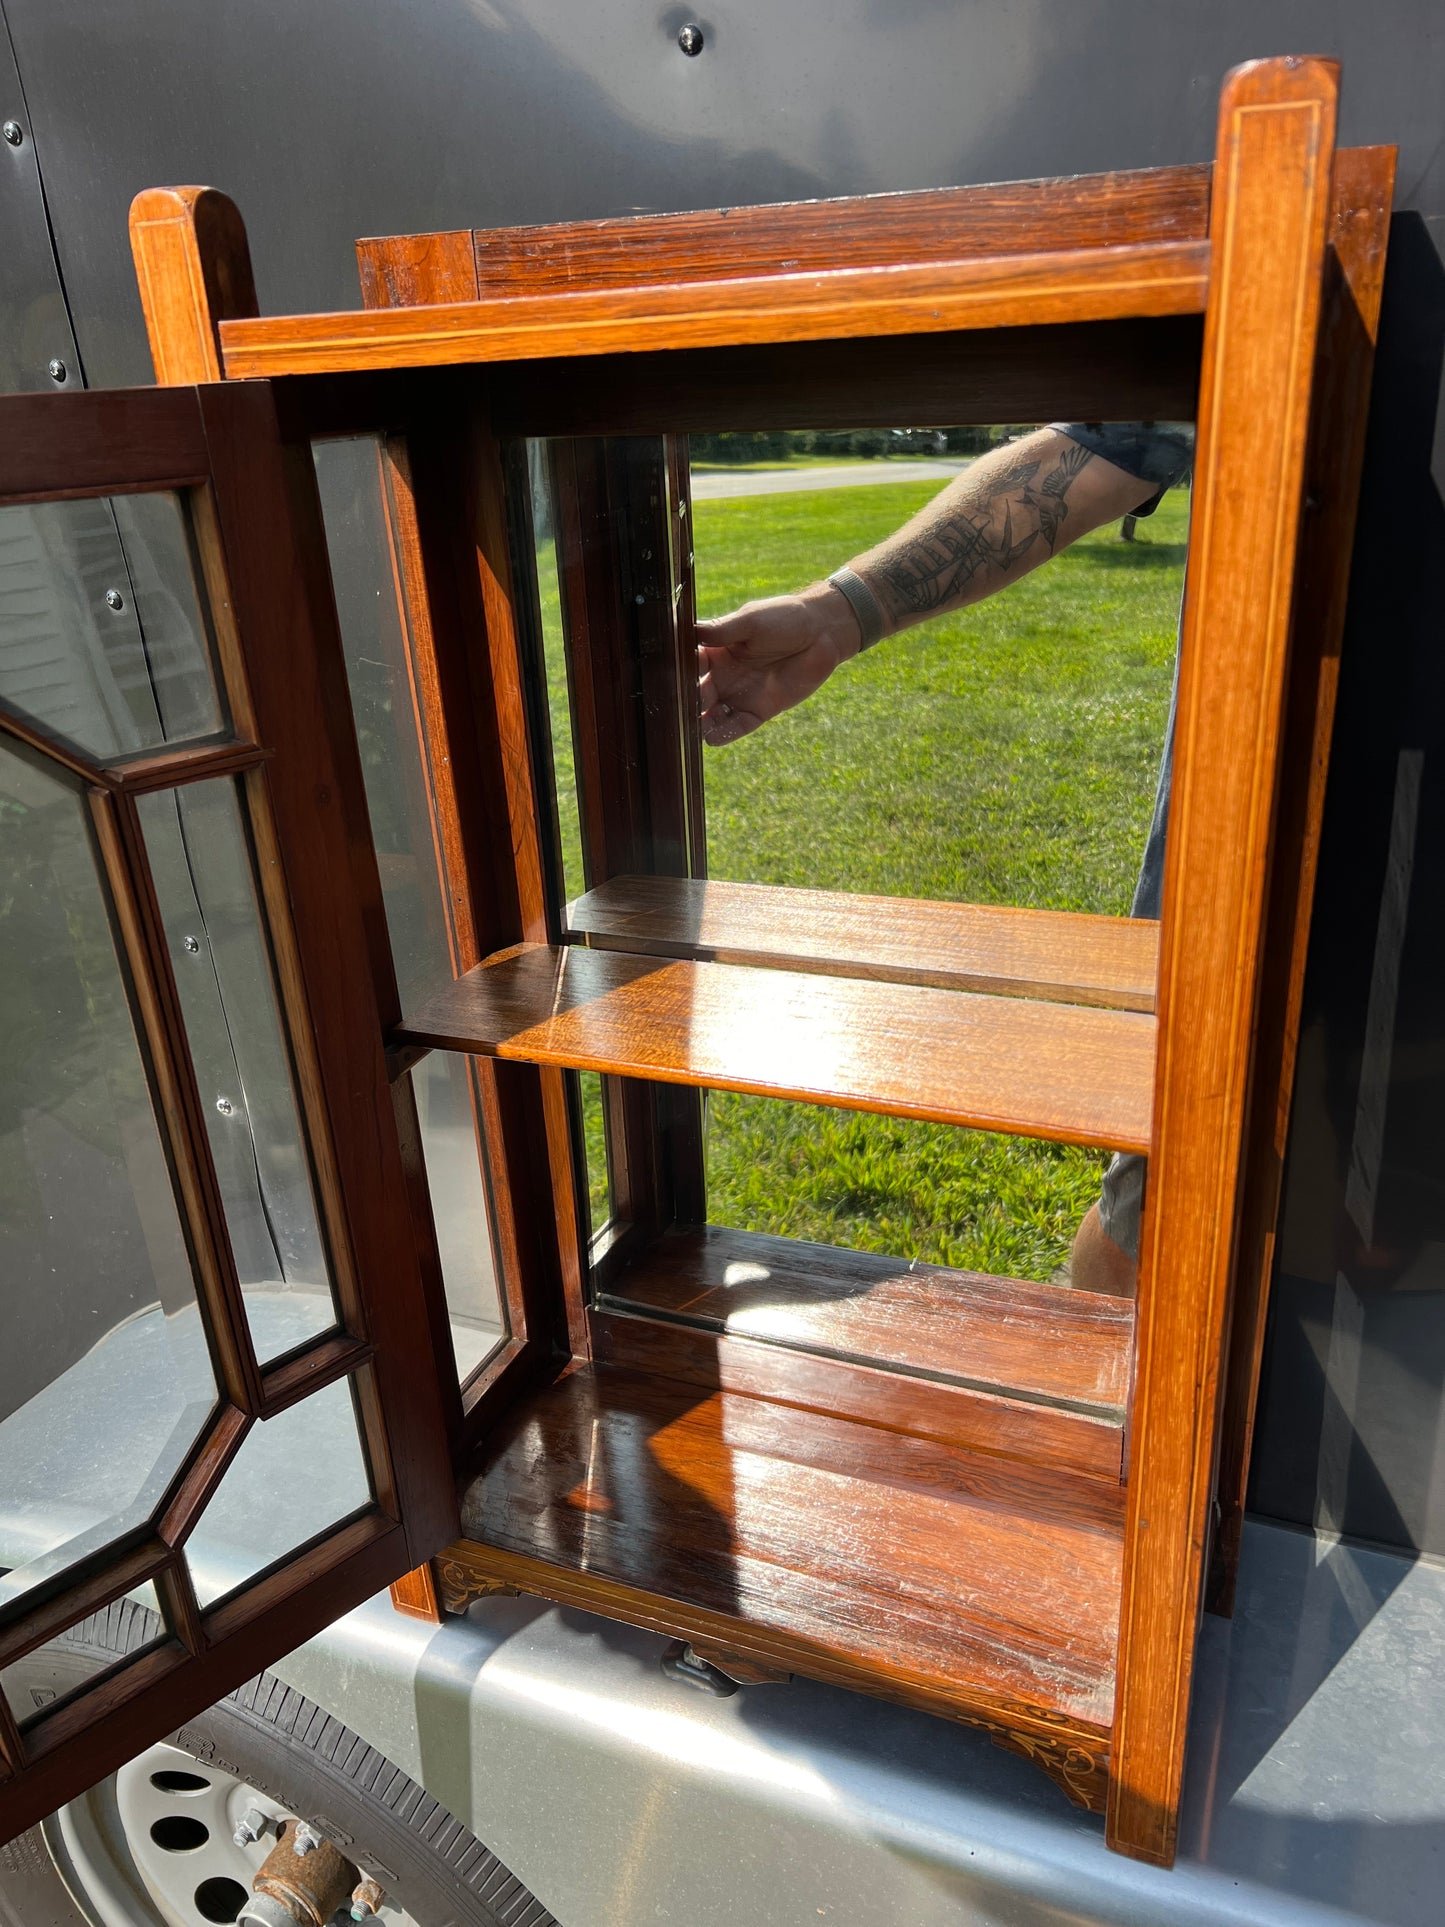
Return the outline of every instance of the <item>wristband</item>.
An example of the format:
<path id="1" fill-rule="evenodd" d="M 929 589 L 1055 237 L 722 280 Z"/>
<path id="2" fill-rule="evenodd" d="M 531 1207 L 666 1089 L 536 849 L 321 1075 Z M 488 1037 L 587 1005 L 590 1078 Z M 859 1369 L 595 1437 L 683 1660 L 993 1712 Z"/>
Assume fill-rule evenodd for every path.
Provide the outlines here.
<path id="1" fill-rule="evenodd" d="M 868 586 L 852 569 L 844 566 L 826 578 L 847 600 L 857 620 L 861 633 L 860 653 L 872 647 L 884 637 L 887 627 L 886 618 L 875 596 Z"/>

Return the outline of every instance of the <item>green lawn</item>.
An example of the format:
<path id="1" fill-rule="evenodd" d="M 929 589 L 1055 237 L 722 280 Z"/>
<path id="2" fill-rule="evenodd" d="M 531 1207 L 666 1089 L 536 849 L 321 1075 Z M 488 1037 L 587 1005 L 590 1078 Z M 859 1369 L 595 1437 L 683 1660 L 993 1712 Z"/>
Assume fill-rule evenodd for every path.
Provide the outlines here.
<path id="1" fill-rule="evenodd" d="M 1143 844 L 1167 709 L 1189 498 L 1176 490 L 1127 545 L 1113 526 L 1085 539 L 1005 594 L 969 612 L 937 619 L 850 664 L 809 702 L 743 742 L 705 756 L 710 873 L 737 880 L 1125 913 Z M 1102 1158 L 1086 1151 L 717 1093 L 709 1099 L 708 1212 L 714 1222 L 1027 1277 L 1047 1278 L 1064 1258 L 1075 1225 L 1096 1192 Z M 938 484 L 895 484 L 695 504 L 699 615 L 717 615 L 750 598 L 803 586 L 877 540 L 932 496 Z M 605 1203 L 596 1161 L 601 1129 L 595 1085 L 586 1104 L 594 1165 L 594 1212 Z M 566 751 L 558 756 L 563 819 L 576 820 Z M 557 683 L 554 713 L 565 714 L 565 692 Z"/>

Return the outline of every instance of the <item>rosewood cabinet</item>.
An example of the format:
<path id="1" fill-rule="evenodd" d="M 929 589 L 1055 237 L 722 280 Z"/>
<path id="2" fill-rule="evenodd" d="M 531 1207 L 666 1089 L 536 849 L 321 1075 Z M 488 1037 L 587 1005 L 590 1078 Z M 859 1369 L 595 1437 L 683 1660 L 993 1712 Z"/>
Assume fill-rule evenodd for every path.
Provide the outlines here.
<path id="1" fill-rule="evenodd" d="M 968 1722 L 1039 1763 L 1125 1853 L 1172 1860 L 1194 1642 L 1206 1588 L 1228 1610 L 1241 1516 L 1394 153 L 1334 148 L 1336 69 L 1321 59 L 1275 59 L 1241 67 L 1225 81 L 1213 167 L 358 244 L 365 309 L 352 315 L 259 316 L 240 217 L 211 189 L 155 189 L 136 200 L 131 231 L 161 395 L 115 399 L 133 439 L 163 407 L 204 425 L 207 456 L 166 480 L 202 488 L 213 461 L 241 488 L 221 517 L 264 599 L 224 661 L 268 693 L 232 746 L 183 753 L 298 798 L 251 832 L 304 956 L 286 991 L 293 1033 L 318 1039 L 315 1099 L 336 1137 L 335 1242 L 366 1253 L 340 1336 L 298 1359 L 278 1394 L 239 1339 L 217 1219 L 198 1180 L 195 1233 L 221 1251 L 201 1299 L 226 1363 L 232 1426 L 326 1374 L 356 1374 L 378 1466 L 367 1564 L 335 1565 L 329 1608 L 388 1578 L 402 1609 L 435 1614 L 492 1591 L 527 1591 L 665 1632 L 734 1680 L 825 1679 Z M 741 428 L 1038 420 L 1198 418 L 1172 815 L 1161 922 L 762 888 L 707 880 L 692 653 L 686 434 Z M 705 1222 L 702 1091 L 745 1091 L 1148 1155 L 1138 1303 L 723 1230 Z M 439 963 L 398 990 L 403 931 L 380 837 L 370 724 L 359 735 L 329 583 L 312 448 L 361 445 L 386 507 L 375 550 L 390 595 L 397 711 L 416 830 L 405 855 Z M 453 1063 L 488 1201 L 498 1329 L 479 1360 L 456 1350 L 438 1172 L 419 1125 L 412 1077 L 428 1061 Z M 549 437 L 587 886 L 568 903 L 558 848 L 524 438 Z M 126 816 L 131 783 L 73 768 L 118 821 L 111 875 L 166 1062 L 181 1055 Z M 267 1657 L 259 1632 L 229 1645 L 184 1591 L 164 1526 L 150 1552 L 189 1650 L 197 1694 Z M 589 1236 L 575 1074 L 602 1074 L 611 1171 L 608 1225 Z M 56 1789 L 14 1722 L 0 1728 L 22 1817 Z M 204 1137 L 182 1088 L 172 1133 L 195 1154 Z M 134 1707 L 162 1731 L 168 1702 L 138 1684 Z M 3 469 L 8 493 L 37 493 L 35 472 Z M 84 474 L 114 487 L 115 455 Z"/>

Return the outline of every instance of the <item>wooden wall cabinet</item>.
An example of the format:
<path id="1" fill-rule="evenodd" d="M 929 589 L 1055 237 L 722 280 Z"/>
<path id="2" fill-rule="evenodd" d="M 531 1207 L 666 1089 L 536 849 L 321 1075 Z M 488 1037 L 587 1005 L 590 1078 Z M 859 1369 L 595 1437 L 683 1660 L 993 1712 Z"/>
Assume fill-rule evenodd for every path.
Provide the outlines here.
<path id="1" fill-rule="evenodd" d="M 811 1676 L 967 1721 L 1040 1764 L 1074 1801 L 1106 1813 L 1111 1845 L 1162 1865 L 1173 1859 L 1194 1642 L 1207 1579 L 1226 1610 L 1237 1553 L 1394 152 L 1334 149 L 1337 71 L 1323 59 L 1275 59 L 1237 69 L 1225 83 L 1213 167 L 359 244 L 365 310 L 351 315 L 258 316 L 240 217 L 211 189 L 142 194 L 131 227 L 158 381 L 264 397 L 301 524 L 308 595 L 326 602 L 308 444 L 332 436 L 377 435 L 453 971 L 410 1008 L 397 1007 L 332 621 L 304 640 L 333 707 L 298 724 L 329 743 L 353 860 L 290 886 L 367 929 L 372 1054 L 385 1053 L 398 1108 L 366 1097 L 407 1179 L 387 1207 L 412 1255 L 384 1294 L 434 1338 L 441 1325 L 434 1231 L 419 1183 L 404 1072 L 429 1050 L 472 1057 L 509 1318 L 507 1339 L 459 1390 L 439 1341 L 424 1400 L 450 1439 L 461 1521 L 411 1530 L 397 1605 L 429 1615 L 492 1591 L 527 1591 L 666 1632 L 741 1681 Z M 690 630 L 685 434 L 723 428 L 1040 420 L 1198 418 L 1172 817 L 1161 923 L 755 889 L 706 879 Z M 699 1090 L 759 1092 L 1149 1154 L 1138 1304 L 719 1231 L 703 1222 Z M 569 910 L 560 890 L 525 532 L 524 436 L 551 437 L 589 889 Z M 584 1069 L 608 1078 L 614 1223 L 589 1252 L 568 1076 Z M 730 1281 L 761 1277 L 792 1318 L 787 1345 L 750 1331 Z"/>

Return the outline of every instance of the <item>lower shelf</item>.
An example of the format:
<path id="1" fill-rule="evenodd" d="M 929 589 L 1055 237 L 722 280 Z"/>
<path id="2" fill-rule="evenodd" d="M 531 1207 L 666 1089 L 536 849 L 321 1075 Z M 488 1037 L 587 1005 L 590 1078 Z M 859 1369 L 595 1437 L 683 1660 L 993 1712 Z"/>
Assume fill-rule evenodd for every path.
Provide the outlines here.
<path id="1" fill-rule="evenodd" d="M 520 1405 L 502 1424 L 462 1497 L 463 1538 L 438 1563 L 448 1605 L 491 1590 L 526 1591 L 649 1627 L 766 1669 L 839 1683 L 978 1724 L 1002 1744 L 1037 1758 L 1081 1805 L 1102 1804 L 1111 1718 L 1122 1559 L 1123 1491 L 1115 1484 L 1055 1469 L 1022 1465 L 872 1426 L 612 1368 L 579 1367 Z"/>

